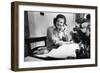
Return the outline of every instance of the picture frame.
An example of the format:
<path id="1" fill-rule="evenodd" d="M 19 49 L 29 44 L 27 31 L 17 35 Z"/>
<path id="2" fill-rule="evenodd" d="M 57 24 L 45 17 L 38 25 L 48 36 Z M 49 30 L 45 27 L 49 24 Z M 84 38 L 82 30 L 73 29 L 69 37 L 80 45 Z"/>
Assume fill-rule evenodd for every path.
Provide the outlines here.
<path id="1" fill-rule="evenodd" d="M 22 2 L 16 1 L 11 3 L 11 70 L 15 71 L 19 71 L 36 70 L 41 70 L 52 69 L 69 68 L 87 67 L 92 67 L 97 66 L 97 19 L 97 7 L 95 6 L 76 5 L 62 4 L 44 3 L 26 2 Z M 55 14 L 56 15 L 60 13 L 61 14 L 65 14 L 65 17 L 66 15 L 68 20 L 67 20 L 70 25 L 75 19 L 74 23 L 75 22 L 82 24 L 80 19 L 86 17 L 84 16 L 88 14 L 92 17 L 91 18 L 89 17 L 91 21 L 90 22 L 90 34 L 91 32 L 89 39 L 90 37 L 90 50 L 89 57 L 81 58 L 75 59 L 77 58 L 72 58 L 59 60 L 54 58 L 47 58 L 45 60 L 43 55 L 42 58 L 40 58 L 41 56 L 33 56 L 33 53 L 34 49 L 29 49 L 35 47 L 34 46 L 34 44 L 32 45 L 33 42 L 36 42 L 41 41 L 42 44 L 46 44 L 46 38 L 47 40 L 46 33 L 47 32 L 42 33 L 42 31 L 45 31 L 41 29 L 47 29 L 46 25 L 48 25 L 53 22 L 53 18 L 55 18 Z M 39 18 L 37 14 L 39 14 L 40 17 Z M 46 45 L 42 45 L 43 48 Z M 54 55 L 55 57 L 56 55 L 56 51 Z M 48 17 L 47 19 L 43 17 Z M 41 46 L 39 42 L 39 47 Z M 82 19 L 82 21 L 86 21 L 84 20 Z M 49 24 L 48 21 L 49 21 L 50 21 Z M 71 28 L 73 26 L 72 24 Z M 44 21 L 42 20 L 45 19 Z M 42 24 L 44 23 L 45 25 Z M 35 58 L 34 60 L 33 57 Z M 52 61 L 50 60 L 53 59 Z M 50 15 L 50 19 L 49 17 Z M 37 25 L 37 27 L 35 26 Z M 38 47 L 37 45 L 36 47 Z M 26 49 L 27 47 L 28 49 Z M 31 56 L 32 58 L 30 58 Z M 35 24 L 36 22 L 36 25 Z M 41 24 L 43 25 L 40 25 Z M 41 28 L 38 28 L 39 27 Z M 75 29 L 76 31 L 76 28 Z M 33 32 L 34 31 L 36 32 Z M 62 52 L 63 54 L 63 51 Z M 30 61 L 31 60 L 33 61 Z"/>

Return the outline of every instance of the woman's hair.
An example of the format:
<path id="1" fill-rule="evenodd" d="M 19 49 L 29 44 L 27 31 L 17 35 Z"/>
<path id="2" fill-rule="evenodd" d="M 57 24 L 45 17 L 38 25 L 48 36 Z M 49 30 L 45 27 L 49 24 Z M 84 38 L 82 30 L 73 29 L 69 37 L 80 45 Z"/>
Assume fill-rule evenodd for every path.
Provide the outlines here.
<path id="1" fill-rule="evenodd" d="M 90 20 L 90 14 L 87 14 L 86 18 Z"/>
<path id="2" fill-rule="evenodd" d="M 66 17 L 64 15 L 60 14 L 59 13 L 56 17 L 56 19 L 55 17 L 53 21 L 55 28 L 56 26 L 56 22 L 58 18 L 60 18 L 64 19 L 64 26 L 65 24 L 67 27 L 66 21 Z"/>

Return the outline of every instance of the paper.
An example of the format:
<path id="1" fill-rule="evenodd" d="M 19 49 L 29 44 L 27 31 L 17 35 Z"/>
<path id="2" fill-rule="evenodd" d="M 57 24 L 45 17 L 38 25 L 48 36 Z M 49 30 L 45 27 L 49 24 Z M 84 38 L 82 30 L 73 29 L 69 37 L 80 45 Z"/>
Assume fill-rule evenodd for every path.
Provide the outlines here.
<path id="1" fill-rule="evenodd" d="M 63 45 L 56 49 L 52 49 L 48 54 L 38 55 L 35 56 L 42 57 L 48 57 L 61 58 L 66 58 L 70 56 L 75 57 L 76 57 L 76 55 L 75 50 L 78 49 L 79 49 L 79 45 L 74 43 L 75 44 L 69 44 Z"/>

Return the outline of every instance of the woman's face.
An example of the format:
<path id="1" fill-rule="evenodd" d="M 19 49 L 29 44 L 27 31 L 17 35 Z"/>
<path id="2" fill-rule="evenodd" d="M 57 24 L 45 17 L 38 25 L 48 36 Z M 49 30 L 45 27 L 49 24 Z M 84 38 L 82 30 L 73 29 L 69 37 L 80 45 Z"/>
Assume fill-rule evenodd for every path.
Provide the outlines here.
<path id="1" fill-rule="evenodd" d="M 56 25 L 57 29 L 62 30 L 64 29 L 64 19 L 62 18 L 58 18 L 56 22 Z"/>
<path id="2" fill-rule="evenodd" d="M 82 26 L 81 31 L 87 35 L 85 36 L 89 36 L 90 34 L 89 23 L 86 22 L 82 24 Z"/>
<path id="3" fill-rule="evenodd" d="M 84 34 L 85 33 L 87 32 L 88 23 L 84 22 L 86 23 L 81 24 L 82 27 L 81 30 Z"/>

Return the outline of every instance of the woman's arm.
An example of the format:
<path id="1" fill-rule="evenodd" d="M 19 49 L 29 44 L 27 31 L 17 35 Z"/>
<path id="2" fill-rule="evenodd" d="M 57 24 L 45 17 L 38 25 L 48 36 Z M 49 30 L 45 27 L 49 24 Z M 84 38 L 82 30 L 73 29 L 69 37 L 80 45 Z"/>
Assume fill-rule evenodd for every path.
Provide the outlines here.
<path id="1" fill-rule="evenodd" d="M 59 46 L 67 44 L 72 44 L 73 42 L 62 41 L 56 40 L 55 43 L 55 45 L 59 45 Z"/>
<path id="2" fill-rule="evenodd" d="M 70 40 L 69 43 L 68 41 L 65 37 L 65 41 L 64 40 L 60 40 L 55 34 L 56 33 L 52 33 L 54 32 L 52 28 L 49 28 L 47 31 L 47 37 L 51 40 L 54 45 L 56 45 L 60 46 L 66 44 L 71 44 Z M 68 36 L 64 36 L 66 37 Z"/>

